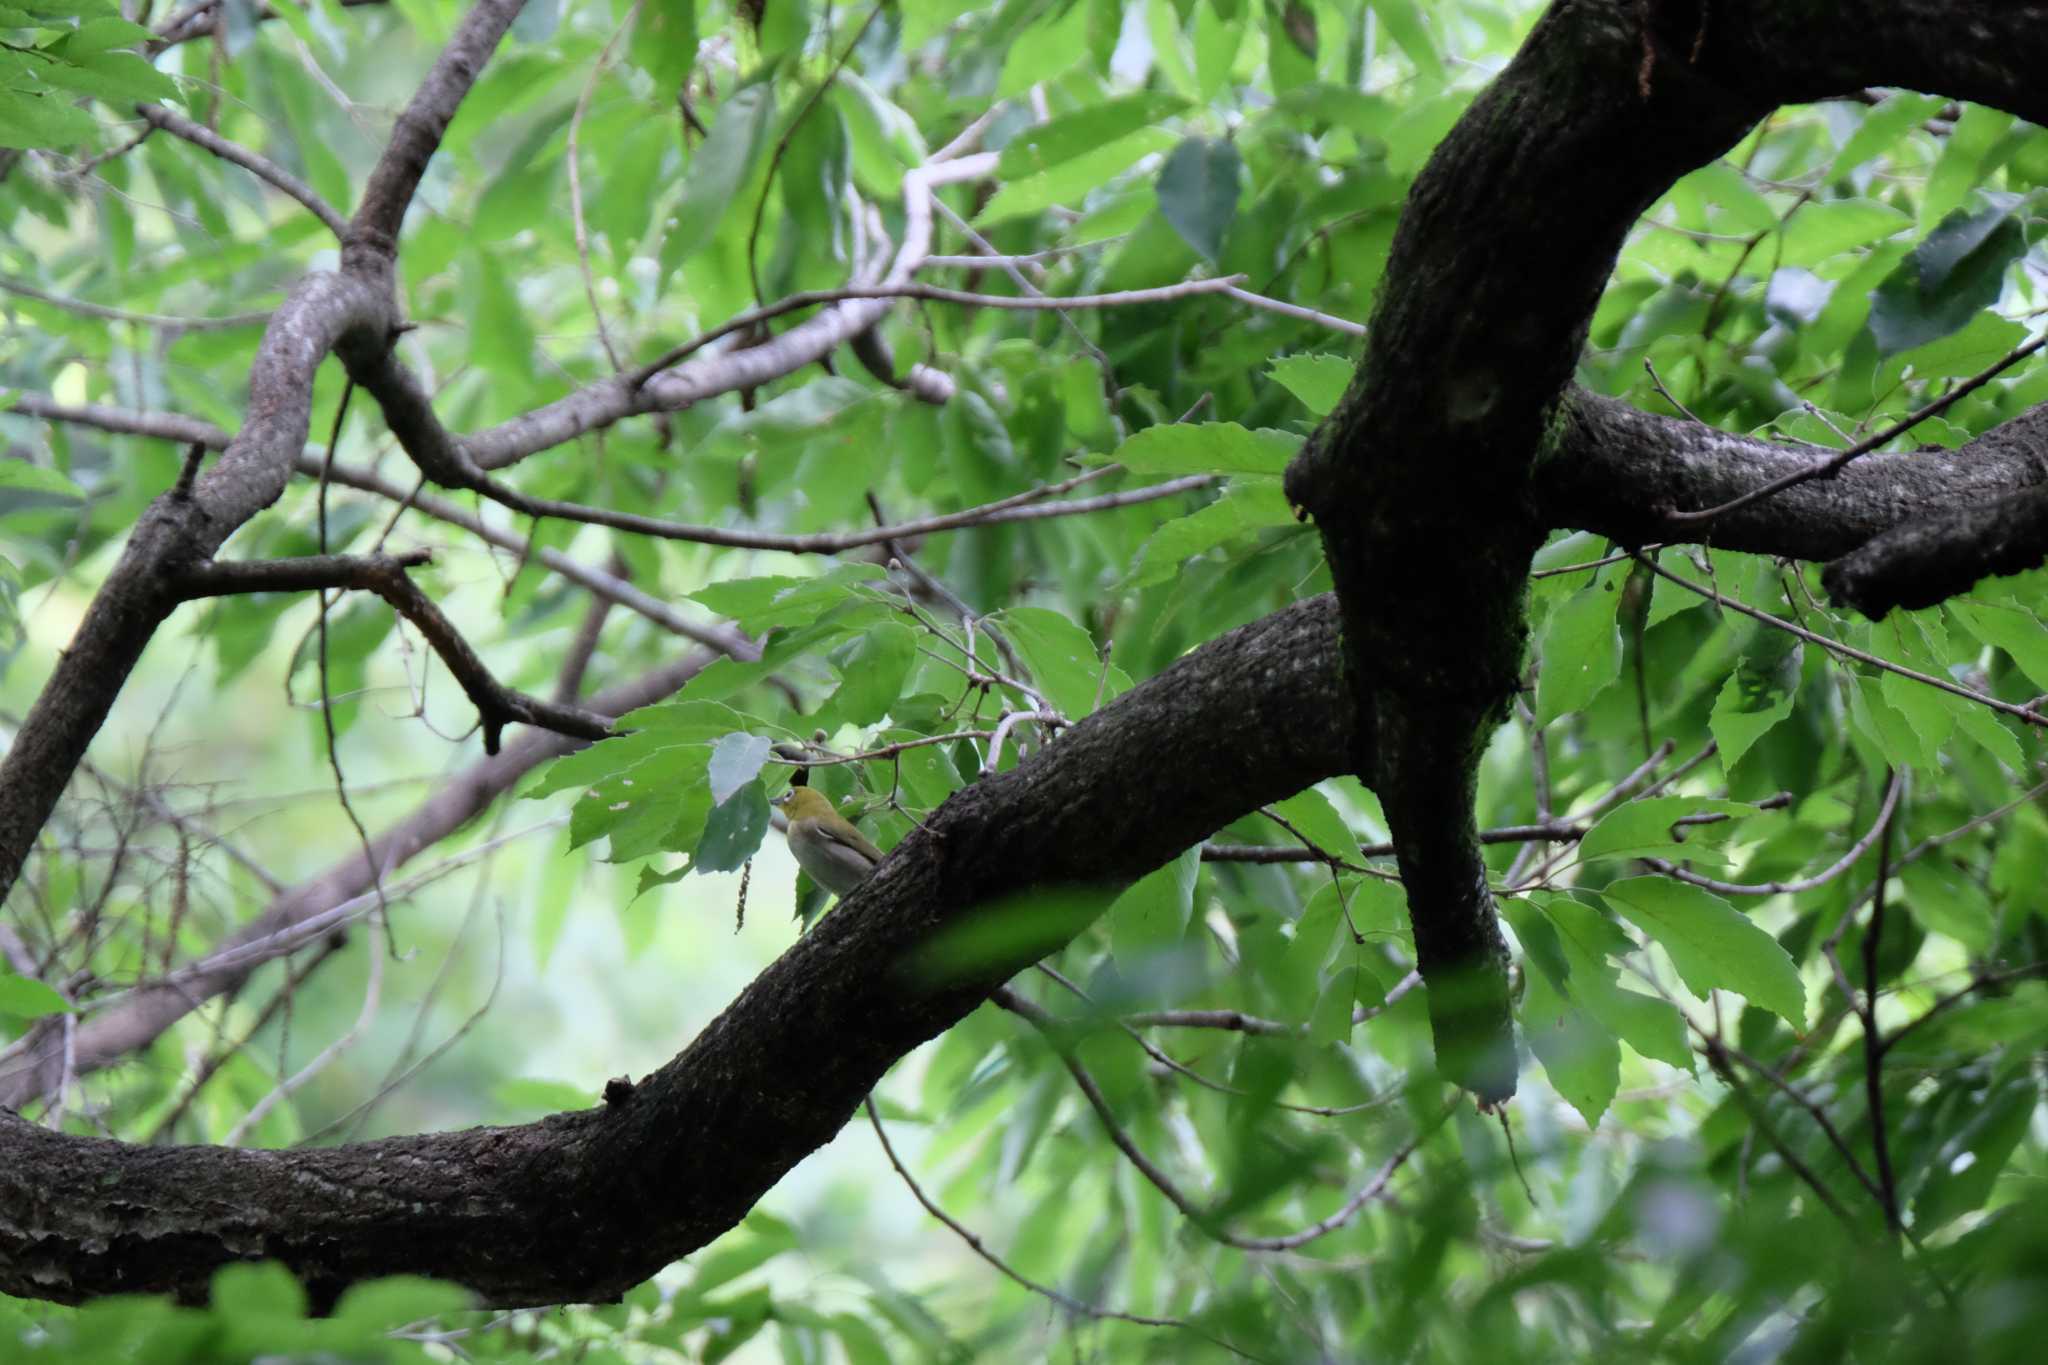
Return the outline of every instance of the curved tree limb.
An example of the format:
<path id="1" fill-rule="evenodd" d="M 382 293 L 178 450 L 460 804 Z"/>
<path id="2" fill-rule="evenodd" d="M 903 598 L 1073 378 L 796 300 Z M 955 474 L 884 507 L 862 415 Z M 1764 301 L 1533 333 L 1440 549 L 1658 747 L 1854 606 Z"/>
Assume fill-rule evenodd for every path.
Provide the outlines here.
<path id="1" fill-rule="evenodd" d="M 1350 748 L 1332 601 L 1317 597 L 1218 638 L 1069 730 L 1018 767 L 961 790 L 900 846 L 864 886 L 788 950 L 674 1060 L 604 1109 L 555 1116 L 539 1123 L 282 1153 L 205 1147 L 151 1148 L 59 1135 L 0 1112 L 0 1291 L 68 1302 L 119 1291 L 203 1296 L 215 1268 L 256 1255 L 283 1260 L 325 1304 L 356 1279 L 407 1271 L 460 1281 L 501 1306 L 609 1299 L 733 1225 L 792 1165 L 834 1135 L 897 1057 L 957 1021 L 1006 978 L 1079 929 L 1125 884 L 1254 806 L 1333 774 Z M 1002 901 L 1032 929 L 934 959 L 931 944 L 1000 911 Z M 1022 867 L 1051 898 L 1019 902 Z"/>
<path id="2" fill-rule="evenodd" d="M 1505 952 L 1479 854 L 1471 803 L 1478 756 L 1520 682 L 1528 556 L 1549 524 L 1536 510 L 1536 471 L 1571 443 L 1575 421 L 1604 411 L 1569 394 L 1570 376 L 1622 240 L 1643 211 L 1680 176 L 1722 152 L 1774 106 L 1883 84 L 1942 90 L 2040 119 L 2048 96 L 2028 74 L 2048 51 L 2048 5 L 1957 6 L 1922 0 L 1881 0 L 1825 9 L 1764 3 L 1585 0 L 1548 9 L 1516 57 L 1443 139 L 1415 183 L 1396 234 L 1358 377 L 1288 470 L 1288 496 L 1318 521 L 1342 607 L 1359 714 L 1352 768 L 1380 792 L 1408 892 L 1440 1065 L 1487 1102 L 1513 1094 L 1515 1065 Z M 1759 486 L 1746 479 L 1726 497 L 1660 504 L 1712 507 Z M 1726 521 L 1770 513 L 1768 500 L 1731 508 Z M 1654 506 L 1616 494 L 1638 518 Z"/>

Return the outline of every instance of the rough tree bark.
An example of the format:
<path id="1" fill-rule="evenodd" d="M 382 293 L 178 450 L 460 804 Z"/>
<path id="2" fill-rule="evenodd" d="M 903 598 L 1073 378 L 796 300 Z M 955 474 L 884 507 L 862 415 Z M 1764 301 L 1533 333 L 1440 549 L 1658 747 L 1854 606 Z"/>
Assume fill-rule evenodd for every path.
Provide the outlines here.
<path id="1" fill-rule="evenodd" d="M 831 1137 L 890 1062 L 958 1019 L 1035 952 L 1064 940 L 1121 885 L 1259 804 L 1346 769 L 1377 785 L 1392 821 L 1446 1070 L 1486 1100 L 1513 1092 L 1501 942 L 1481 874 L 1470 804 L 1474 756 L 1519 679 L 1527 553 L 1548 528 L 1583 527 L 1632 543 L 1675 537 L 1669 510 L 1710 505 L 1819 456 L 1651 417 L 1568 387 L 1589 315 L 1623 234 L 1643 205 L 1777 104 L 1891 84 L 1941 92 L 2040 118 L 2047 107 L 2048 5 L 1876 0 L 1827 7 L 1730 0 L 1561 0 L 1437 152 L 1404 216 L 1360 378 L 1291 472 L 1290 489 L 1325 535 L 1338 589 L 1222 637 L 1107 707 L 1021 766 L 961 791 L 835 914 L 783 956 L 672 1063 L 605 1108 L 526 1125 L 291 1153 L 152 1149 L 58 1135 L 0 1113 L 0 1291 L 59 1300 L 146 1289 L 197 1295 L 222 1262 L 277 1256 L 328 1299 L 355 1279 L 407 1270 L 463 1281 L 498 1305 L 607 1298 L 729 1227 L 794 1163 Z M 272 326 L 248 424 L 187 508 L 154 506 L 0 771 L 0 882 L 8 882 L 165 607 L 151 572 L 204 556 L 279 488 L 304 436 L 311 368 L 331 345 L 373 377 L 390 301 L 374 289 L 436 130 L 516 5 L 483 0 L 428 83 L 439 103 L 403 126 L 348 239 L 344 276 L 308 281 Z M 1955 453 L 1872 456 L 1717 522 L 1716 544 L 1830 561 L 1830 586 L 1872 614 L 2043 558 L 2043 418 L 2028 413 Z M 1044 924 L 1044 941 L 935 976 L 920 952 L 936 935 L 1032 888 L 1066 888 L 1073 915 Z M 640 409 L 618 401 L 577 405 L 568 423 L 601 425 Z"/>

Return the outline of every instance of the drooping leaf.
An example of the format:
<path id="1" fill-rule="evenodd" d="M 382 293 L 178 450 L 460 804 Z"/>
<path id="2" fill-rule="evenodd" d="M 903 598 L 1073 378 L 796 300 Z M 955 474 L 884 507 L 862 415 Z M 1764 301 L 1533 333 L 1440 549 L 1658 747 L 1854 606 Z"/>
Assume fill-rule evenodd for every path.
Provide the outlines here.
<path id="1" fill-rule="evenodd" d="M 1730 990 L 1781 1016 L 1797 1030 L 1806 1027 L 1805 991 L 1791 957 L 1779 943 L 1723 899 L 1703 889 L 1668 878 L 1638 877 L 1612 883 L 1600 892 L 1600 897 L 1664 948 L 1688 988 L 1701 997 L 1716 989 Z"/>
<path id="2" fill-rule="evenodd" d="M 1236 218 L 1243 163 L 1233 143 L 1192 137 L 1179 144 L 1168 157 L 1160 173 L 1157 189 L 1160 210 L 1168 223 L 1194 250 L 1213 261 L 1221 255 L 1225 237 Z"/>

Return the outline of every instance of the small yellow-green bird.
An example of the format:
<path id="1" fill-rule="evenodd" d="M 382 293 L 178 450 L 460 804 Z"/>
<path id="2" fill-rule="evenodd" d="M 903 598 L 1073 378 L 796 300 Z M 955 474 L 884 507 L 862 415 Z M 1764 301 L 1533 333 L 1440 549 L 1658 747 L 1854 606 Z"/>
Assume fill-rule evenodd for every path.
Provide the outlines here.
<path id="1" fill-rule="evenodd" d="M 783 808 L 788 819 L 787 844 L 799 865 L 820 886 L 843 898 L 867 878 L 883 858 L 883 853 L 834 807 L 830 799 L 809 786 L 794 786 L 774 799 L 774 804 Z"/>

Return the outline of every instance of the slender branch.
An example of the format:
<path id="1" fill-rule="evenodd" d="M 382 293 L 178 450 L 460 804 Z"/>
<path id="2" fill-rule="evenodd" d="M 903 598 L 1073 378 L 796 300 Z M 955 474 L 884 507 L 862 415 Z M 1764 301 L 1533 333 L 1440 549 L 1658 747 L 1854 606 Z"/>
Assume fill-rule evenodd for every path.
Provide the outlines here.
<path id="1" fill-rule="evenodd" d="M 1801 894 L 1827 884 L 1849 871 L 1874 843 L 1885 837 L 1904 786 L 1904 773 L 1893 773 L 1878 815 L 1871 828 L 1848 849 L 1834 864 L 1811 876 L 1790 881 L 1774 881 L 1762 883 L 1734 883 L 1703 876 L 1659 858 L 1643 858 L 1643 862 L 1662 873 L 1723 895 L 1758 895 Z"/>
<path id="2" fill-rule="evenodd" d="M 79 1029 L 75 1056 L 80 1074 L 109 1066 L 149 1045 L 180 1019 L 207 1000 L 240 987 L 252 971 L 288 947 L 307 941 L 307 924 L 331 927 L 318 917 L 358 899 L 365 908 L 375 905 L 368 893 L 378 879 L 449 837 L 543 762 L 581 747 L 583 742 L 549 732 L 538 732 L 517 738 L 496 756 L 482 758 L 442 780 L 424 800 L 377 835 L 367 850 L 350 851 L 325 870 L 276 895 L 263 911 L 226 939 L 195 968 L 182 969 L 173 979 L 142 985 Z M 614 716 L 669 696 L 709 663 L 712 656 L 694 652 L 590 698 L 591 710 Z M 54 1090 L 60 1059 L 47 1044 L 33 1049 L 20 1063 L 0 1070 L 0 1108 L 20 1108 Z"/>
<path id="3" fill-rule="evenodd" d="M 992 1002 L 1026 1020 L 1046 1039 L 1094 1110 L 1109 1137 L 1130 1162 L 1172 1205 L 1214 1241 L 1243 1250 L 1265 1252 L 1292 1250 L 1317 1239 L 1347 1223 L 1367 1203 L 1382 1194 L 1395 1172 L 1455 1109 L 1450 1106 L 1402 1147 L 1335 1212 L 1293 1233 L 1272 1237 L 1248 1237 L 1215 1225 L 1213 1219 L 1140 1149 L 1118 1120 L 1093 1077 L 1060 1038 L 1056 1018 L 1008 987 L 1000 987 L 989 995 Z"/>
<path id="4" fill-rule="evenodd" d="M 343 269 L 367 270 L 380 279 L 388 273 L 405 213 L 430 160 L 460 104 L 523 6 L 524 0 L 475 0 L 394 125 L 392 134 L 369 177 L 355 216 L 343 229 Z"/>
<path id="5" fill-rule="evenodd" d="M 45 292 L 18 280 L 0 277 L 0 291 L 35 300 L 74 314 L 106 320 L 187 332 L 226 330 L 263 326 L 272 315 L 268 312 L 235 314 L 214 318 L 177 316 L 125 310 Z"/>
<path id="6" fill-rule="evenodd" d="M 1872 1143 L 1886 1226 L 1896 1237 L 1902 1230 L 1897 1184 L 1891 1158 L 1885 1111 L 1882 1074 L 1885 1045 L 1876 1021 L 1881 950 L 1887 902 L 1887 888 L 1891 873 L 1891 838 L 1893 800 L 1889 802 L 1879 822 L 1878 867 L 1869 923 L 1864 936 L 1862 956 L 1865 978 L 1862 1009 L 1865 1090 L 1872 1129 Z M 1900 778 L 1895 774 L 1892 779 L 1895 792 Z"/>
<path id="7" fill-rule="evenodd" d="M 1668 521 L 1681 526 L 1700 525 L 1806 482 L 1833 475 L 1854 460 L 1885 445 L 1921 423 L 1941 414 L 1972 392 L 2048 344 L 2048 332 L 2008 352 L 2004 357 L 1894 424 L 1806 468 L 1793 471 L 1769 483 L 1713 507 L 1692 511 L 1668 510 L 1662 513 Z"/>
<path id="8" fill-rule="evenodd" d="M 170 133 L 248 171 L 302 205 L 325 225 L 339 240 L 345 236 L 348 226 L 346 218 L 324 200 L 311 186 L 269 160 L 225 138 L 181 114 L 159 105 L 144 103 L 136 106 L 137 113 L 154 127 Z"/>
<path id="9" fill-rule="evenodd" d="M 888 1161 L 926 1212 L 953 1232 L 981 1259 L 1020 1286 L 1051 1301 L 1067 1311 L 1081 1317 L 1120 1320 L 1143 1326 L 1190 1329 L 1192 1325 L 1180 1319 L 1142 1316 L 1104 1308 L 1074 1298 L 1024 1275 L 990 1250 L 982 1238 L 950 1215 L 927 1194 L 902 1161 L 889 1138 L 873 1100 L 871 1095 L 863 1101 L 863 1108 Z M 1217 1340 L 1204 1332 L 1197 1333 L 1213 1341 Z"/>
<path id="10" fill-rule="evenodd" d="M 251 562 L 213 561 L 187 569 L 177 578 L 174 589 L 188 599 L 259 592 L 316 591 L 333 588 L 373 591 L 410 622 L 443 660 L 479 713 L 486 754 L 498 754 L 504 726 L 515 721 L 590 741 L 608 737 L 613 733 L 606 718 L 581 707 L 536 698 L 505 687 L 492 675 L 469 644 L 404 570 L 430 562 L 430 552 L 416 551 L 404 556 L 327 555 Z"/>
<path id="11" fill-rule="evenodd" d="M 635 386 L 641 385 L 715 341 L 793 311 L 852 300 L 890 300 L 904 298 L 1007 310 L 1060 311 L 1071 309 L 1102 309 L 1169 302 L 1212 293 L 1232 294 L 1245 276 L 1234 275 L 1187 281 L 1171 285 L 1098 294 L 1062 296 L 1034 295 L 998 295 L 951 289 L 913 281 L 802 291 L 737 315 L 648 362 L 630 376 Z"/>
<path id="12" fill-rule="evenodd" d="M 661 539 L 729 547 L 803 554 L 833 554 L 856 547 L 957 529 L 1086 514 L 1150 502 L 1203 488 L 1216 481 L 1212 475 L 1190 475 L 1120 492 L 1060 502 L 1035 501 L 1098 476 L 1102 471 L 1094 471 L 1058 484 L 1045 485 L 980 506 L 891 526 L 844 532 L 823 532 L 794 535 L 743 531 L 674 522 L 596 506 L 529 496 L 490 478 L 481 479 L 476 487 L 487 497 L 523 514 L 595 525 Z"/>
<path id="13" fill-rule="evenodd" d="M 1656 574 L 1723 607 L 1733 610 L 1841 656 L 1896 674 L 1977 703 L 2012 718 L 2037 727 L 2048 727 L 2048 718 L 2024 706 L 2011 703 L 1942 678 L 1912 669 L 1817 633 L 1735 599 L 1724 596 L 1716 589 L 1696 583 L 1666 569 L 1647 557 L 1639 559 Z"/>

